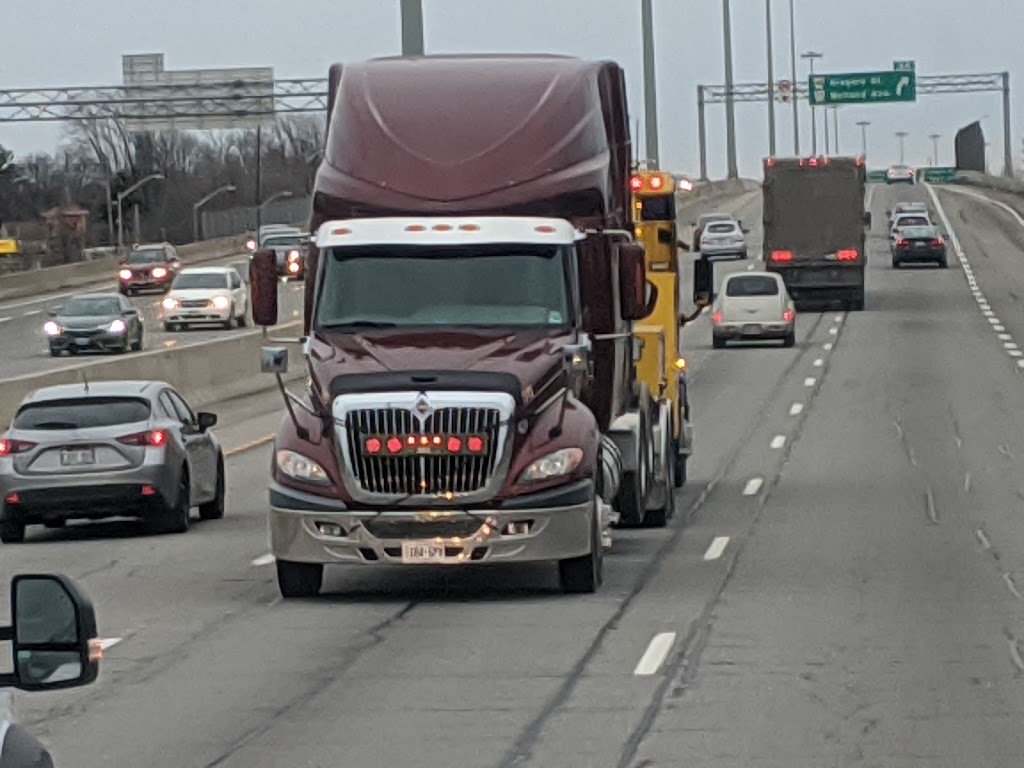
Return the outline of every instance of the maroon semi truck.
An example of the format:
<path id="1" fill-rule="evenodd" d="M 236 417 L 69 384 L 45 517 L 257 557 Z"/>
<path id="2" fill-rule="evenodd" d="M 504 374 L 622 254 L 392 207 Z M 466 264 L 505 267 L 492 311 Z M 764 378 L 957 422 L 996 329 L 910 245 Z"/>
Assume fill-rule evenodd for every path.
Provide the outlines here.
<path id="1" fill-rule="evenodd" d="M 602 521 L 618 513 L 623 523 L 663 525 L 674 509 L 671 407 L 636 378 L 637 343 L 631 325 L 648 315 L 657 297 L 646 280 L 643 248 L 633 243 L 629 206 L 630 142 L 624 73 L 617 64 L 557 56 L 471 55 L 382 59 L 331 68 L 326 151 L 316 177 L 306 278 L 303 352 L 308 371 L 306 400 L 285 394 L 289 409 L 276 438 L 270 488 L 270 530 L 280 589 L 285 598 L 318 594 L 325 564 L 557 562 L 564 592 L 593 592 L 602 580 Z M 277 323 L 276 285 L 269 252 L 253 256 L 253 319 L 264 327 Z M 287 370 L 287 346 L 264 348 L 262 371 L 279 375 Z"/>

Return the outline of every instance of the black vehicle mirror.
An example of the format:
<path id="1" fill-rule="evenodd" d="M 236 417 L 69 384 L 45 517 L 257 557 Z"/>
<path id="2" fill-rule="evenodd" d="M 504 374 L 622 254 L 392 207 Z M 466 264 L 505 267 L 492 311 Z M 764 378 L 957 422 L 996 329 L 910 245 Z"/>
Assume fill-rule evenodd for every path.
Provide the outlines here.
<path id="1" fill-rule="evenodd" d="M 646 271 L 645 254 L 643 247 L 636 244 L 620 244 L 619 249 L 619 270 L 620 314 L 623 320 L 631 321 L 640 320 L 648 316 L 645 287 L 647 283 L 645 275 Z"/>
<path id="2" fill-rule="evenodd" d="M 27 691 L 54 690 L 88 685 L 97 678 L 102 649 L 98 636 L 95 612 L 91 602 L 72 580 L 61 574 L 30 575 L 25 574 L 14 577 L 11 590 L 12 627 L 0 628 L 0 641 L 6 641 L 11 648 L 13 673 L 0 674 L 0 687 L 8 686 Z"/>
<path id="3" fill-rule="evenodd" d="M 872 225 L 872 215 L 870 211 L 866 211 L 864 215 L 864 226 L 869 229 Z"/>
<path id="4" fill-rule="evenodd" d="M 885 210 L 885 214 L 887 218 L 891 218 L 892 212 L 891 210 L 887 209 Z"/>
<path id="5" fill-rule="evenodd" d="M 276 259 L 276 253 L 272 250 L 258 250 L 252 256 L 249 267 L 250 273 L 250 289 L 253 319 L 254 323 L 265 327 L 277 325 L 278 319 L 278 275 Z"/>
<path id="6" fill-rule="evenodd" d="M 646 300 L 645 305 L 645 313 L 644 317 L 648 317 L 653 313 L 658 301 L 659 293 L 657 286 L 653 283 L 649 281 L 645 281 L 645 296 Z"/>
<path id="7" fill-rule="evenodd" d="M 705 258 L 701 258 L 694 261 L 693 290 L 693 303 L 698 306 L 710 303 L 713 299 L 713 264 Z"/>
<path id="8" fill-rule="evenodd" d="M 688 252 L 692 251 L 692 246 L 689 244 L 681 240 L 677 240 L 676 245 L 678 249 Z"/>
<path id="9" fill-rule="evenodd" d="M 199 412 L 197 415 L 197 423 L 200 432 L 204 432 L 216 425 L 218 419 L 216 414 L 211 412 Z"/>
<path id="10" fill-rule="evenodd" d="M 750 233 L 750 229 L 748 228 L 742 228 L 741 230 L 743 234 L 748 234 Z"/>
<path id="11" fill-rule="evenodd" d="M 57 317 L 60 312 L 60 308 L 54 308 L 50 307 L 52 308 L 47 309 L 47 315 L 50 317 Z"/>
<path id="12" fill-rule="evenodd" d="M 133 308 L 127 308 L 122 311 L 122 316 L 130 317 L 139 315 L 137 309 Z"/>

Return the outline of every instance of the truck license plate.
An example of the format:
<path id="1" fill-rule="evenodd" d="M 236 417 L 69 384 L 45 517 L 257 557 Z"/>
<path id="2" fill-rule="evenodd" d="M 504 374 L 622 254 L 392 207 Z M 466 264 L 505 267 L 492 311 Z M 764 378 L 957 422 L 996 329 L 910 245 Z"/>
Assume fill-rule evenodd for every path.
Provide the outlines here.
<path id="1" fill-rule="evenodd" d="M 95 458 L 94 449 L 87 449 L 65 450 L 61 452 L 61 464 L 65 466 L 74 466 L 91 465 L 95 463 Z"/>
<path id="2" fill-rule="evenodd" d="M 445 561 L 445 546 L 432 541 L 402 541 L 402 562 L 410 564 L 423 563 L 436 563 Z"/>

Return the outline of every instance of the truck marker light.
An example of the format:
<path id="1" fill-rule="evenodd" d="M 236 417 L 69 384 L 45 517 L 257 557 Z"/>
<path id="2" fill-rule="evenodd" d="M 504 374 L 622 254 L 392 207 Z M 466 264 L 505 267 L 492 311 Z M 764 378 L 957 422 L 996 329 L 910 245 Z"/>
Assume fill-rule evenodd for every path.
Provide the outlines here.
<path id="1" fill-rule="evenodd" d="M 674 364 L 677 369 L 681 371 L 686 370 L 687 366 L 687 360 L 681 357 L 677 358 Z"/>
<path id="2" fill-rule="evenodd" d="M 402 448 L 402 442 L 398 438 L 394 437 L 387 440 L 387 447 L 390 453 L 395 454 L 401 452 Z"/>
<path id="3" fill-rule="evenodd" d="M 420 445 L 425 446 L 429 445 L 430 441 L 428 437 L 426 436 L 421 436 L 420 441 Z"/>
<path id="4" fill-rule="evenodd" d="M 467 444 L 468 450 L 472 453 L 479 453 L 483 451 L 484 447 L 484 442 L 482 438 L 475 436 L 468 437 Z"/>
<path id="5" fill-rule="evenodd" d="M 406 438 L 407 445 L 411 446 L 415 446 L 416 442 L 416 437 L 411 435 Z"/>
<path id="6" fill-rule="evenodd" d="M 633 176 L 630 180 L 629 184 L 631 191 L 641 191 L 644 187 L 644 181 L 643 177 L 639 176 Z"/>
<path id="7" fill-rule="evenodd" d="M 448 224 L 438 224 L 433 226 L 433 231 L 446 232 L 450 231 L 454 228 Z"/>
<path id="8" fill-rule="evenodd" d="M 475 232 L 480 230 L 479 226 L 475 224 L 463 224 L 459 226 L 459 230 L 469 232 Z"/>
<path id="9" fill-rule="evenodd" d="M 365 449 L 370 454 L 379 454 L 382 448 L 382 442 L 377 438 L 368 438 L 365 443 Z"/>
<path id="10" fill-rule="evenodd" d="M 776 163 L 774 158 L 770 157 L 766 159 L 766 164 L 768 168 L 770 168 L 774 167 Z"/>
<path id="11" fill-rule="evenodd" d="M 455 437 L 449 437 L 447 443 L 447 450 L 451 453 L 457 453 L 461 452 L 462 448 L 462 442 L 459 438 Z"/>
<path id="12" fill-rule="evenodd" d="M 555 228 L 549 225 L 540 225 L 534 228 L 539 233 L 548 234 L 552 234 L 556 232 Z"/>
<path id="13" fill-rule="evenodd" d="M 788 262 L 793 260 L 793 256 L 792 252 L 788 251 L 775 251 L 772 253 L 771 260 L 774 262 Z"/>
<path id="14" fill-rule="evenodd" d="M 663 184 L 663 179 L 659 176 L 655 176 L 650 178 L 649 183 L 651 190 L 658 190 L 662 188 Z"/>
<path id="15" fill-rule="evenodd" d="M 442 437 L 438 435 L 435 435 L 431 440 L 431 442 L 435 445 L 440 446 L 442 443 Z"/>
<path id="16" fill-rule="evenodd" d="M 426 227 L 422 225 L 409 225 L 405 227 L 405 231 L 412 232 L 422 232 L 426 231 Z"/>
<path id="17" fill-rule="evenodd" d="M 809 159 L 809 165 L 812 167 L 817 167 L 818 165 L 818 158 L 814 157 L 813 157 Z"/>
<path id="18" fill-rule="evenodd" d="M 332 234 L 340 236 L 347 235 L 352 233 L 351 229 L 347 228 L 336 228 L 332 230 Z"/>
<path id="19" fill-rule="evenodd" d="M 856 250 L 849 249 L 840 250 L 837 254 L 837 259 L 840 261 L 856 261 L 859 255 Z"/>

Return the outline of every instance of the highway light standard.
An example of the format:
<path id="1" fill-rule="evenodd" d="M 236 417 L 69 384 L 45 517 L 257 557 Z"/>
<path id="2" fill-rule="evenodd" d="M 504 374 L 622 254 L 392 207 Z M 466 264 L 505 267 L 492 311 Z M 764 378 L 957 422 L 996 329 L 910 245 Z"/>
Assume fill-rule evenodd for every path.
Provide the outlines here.
<path id="1" fill-rule="evenodd" d="M 789 0 L 790 47 L 792 88 L 793 88 L 792 100 L 793 122 L 794 156 L 800 156 L 800 141 L 798 97 L 799 92 L 797 76 L 796 34 L 794 0 Z"/>
<path id="2" fill-rule="evenodd" d="M 867 158 L 867 127 L 871 125 L 870 121 L 862 120 L 857 122 L 857 125 L 861 128 L 862 144 L 862 157 Z"/>
<path id="3" fill-rule="evenodd" d="M 139 188 L 148 183 L 155 180 L 162 180 L 166 177 L 161 173 L 154 173 L 146 176 L 117 195 L 117 205 L 118 219 L 117 238 L 118 252 L 122 253 L 124 248 L 123 227 L 123 200 Z"/>
<path id="4" fill-rule="evenodd" d="M 941 138 L 941 134 L 933 133 L 928 136 L 933 141 L 933 152 L 932 163 L 933 167 L 938 165 L 938 139 Z"/>
<path id="5" fill-rule="evenodd" d="M 816 111 L 814 105 L 810 103 L 810 93 L 809 100 L 811 115 L 812 149 L 812 155 L 817 157 Z M 809 51 L 801 54 L 801 58 L 809 60 L 810 70 L 810 75 L 814 76 L 814 64 L 815 60 L 823 57 L 823 54 L 819 52 Z"/>
<path id="6" fill-rule="evenodd" d="M 723 0 L 723 25 L 725 60 L 726 116 L 727 146 L 727 178 L 732 179 L 738 178 L 737 154 L 735 128 L 735 109 L 732 53 L 730 0 Z"/>
<path id="7" fill-rule="evenodd" d="M 259 211 L 262 212 L 265 207 L 271 203 L 279 199 L 287 199 L 292 197 L 293 193 L 290 191 L 283 191 L 271 195 L 259 204 Z"/>
<path id="8" fill-rule="evenodd" d="M 231 193 L 236 191 L 236 187 L 231 184 L 227 184 L 216 189 L 193 204 L 193 242 L 199 242 L 199 213 L 202 207 L 216 197 L 224 193 Z"/>
<path id="9" fill-rule="evenodd" d="M 894 133 L 899 140 L 899 161 L 901 165 L 905 163 L 905 139 L 910 134 L 906 131 L 898 131 Z"/>
<path id="10" fill-rule="evenodd" d="M 776 150 L 775 99 L 775 85 L 773 51 L 772 24 L 772 13 L 771 0 L 765 0 L 766 26 L 767 70 L 768 94 L 768 118 L 769 140 L 769 156 L 775 156 Z"/>

